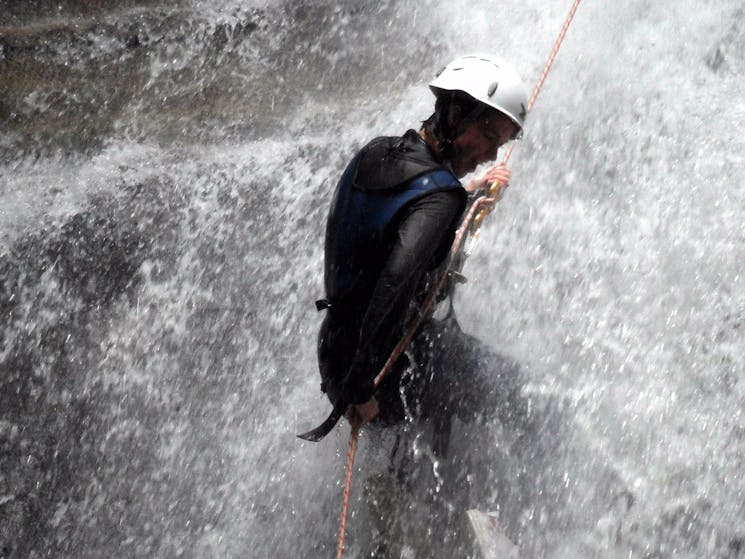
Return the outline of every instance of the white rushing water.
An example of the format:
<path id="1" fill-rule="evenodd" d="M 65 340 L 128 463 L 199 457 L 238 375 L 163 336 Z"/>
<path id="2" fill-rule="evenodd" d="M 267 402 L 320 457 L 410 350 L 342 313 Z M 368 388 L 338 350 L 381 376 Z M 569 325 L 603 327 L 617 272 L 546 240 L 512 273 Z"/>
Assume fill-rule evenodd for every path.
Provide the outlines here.
<path id="1" fill-rule="evenodd" d="M 446 62 L 462 52 L 491 51 L 505 55 L 533 84 L 570 5 L 566 2 L 387 2 L 367 8 L 352 2 L 221 2 L 139 2 L 98 15 L 70 0 L 44 19 L 24 14 L 15 1 L 0 24 L 0 156 L 0 370 L 0 557 L 330 557 L 334 549 L 348 430 L 343 426 L 318 445 L 294 437 L 330 411 L 319 391 L 314 342 L 320 319 L 312 304 L 322 293 L 323 228 L 331 189 L 354 150 L 376 135 L 402 133 L 428 116 L 433 102 L 425 83 Z M 456 472 L 462 490 L 479 506 L 499 506 L 524 557 L 738 558 L 745 556 L 745 277 L 745 81 L 745 11 L 740 0 L 595 1 L 582 4 L 512 159 L 513 183 L 488 221 L 464 271 L 470 281 L 457 292 L 457 314 L 464 329 L 518 362 L 526 379 L 523 392 L 549 419 L 534 462 L 522 474 L 533 489 L 527 502 L 504 497 L 517 483 L 517 468 L 508 454 L 512 435 L 497 425 L 455 429 L 454 450 L 467 456 L 468 471 Z M 365 480 L 386 471 L 391 437 L 363 432 L 356 468 L 346 557 L 363 557 L 372 523 L 363 494 Z M 414 508 L 407 541 L 426 540 L 434 557 L 448 549 L 425 507 Z M 452 474 L 439 463 L 437 476 Z"/>

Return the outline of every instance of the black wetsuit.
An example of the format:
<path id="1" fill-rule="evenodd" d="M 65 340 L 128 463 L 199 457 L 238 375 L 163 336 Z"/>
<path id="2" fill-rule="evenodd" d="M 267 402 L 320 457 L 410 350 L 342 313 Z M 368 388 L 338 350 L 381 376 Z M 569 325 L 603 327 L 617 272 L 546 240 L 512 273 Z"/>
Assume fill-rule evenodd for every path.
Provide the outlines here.
<path id="1" fill-rule="evenodd" d="M 439 278 L 466 203 L 466 192 L 452 174 L 413 129 L 400 138 L 378 138 L 366 146 L 351 162 L 340 181 L 327 224 L 325 286 L 330 306 L 319 333 L 318 354 L 322 385 L 332 403 L 356 404 L 366 402 L 373 394 L 373 380 L 385 363 L 433 282 Z M 463 333 L 453 319 L 443 322 L 429 319 L 423 323 L 408 352 L 414 363 L 404 354 L 374 393 L 380 404 L 379 420 L 386 423 L 398 421 L 408 412 L 421 416 L 437 411 L 459 415 L 463 420 L 493 404 L 493 387 L 509 393 L 514 391 L 513 366 L 490 352 L 477 340 Z M 451 179 L 402 205 L 386 225 L 381 241 L 365 254 L 345 255 L 354 263 L 338 262 L 339 245 L 349 233 L 340 212 L 339 190 L 346 186 L 374 196 L 396 196 L 416 179 L 444 169 Z M 354 281 L 342 282 L 340 277 L 361 269 Z M 376 215 L 364 214 L 364 219 L 376 220 Z"/>
<path id="2" fill-rule="evenodd" d="M 335 262 L 339 236 L 347 235 L 346 216 L 334 215 L 346 209 L 332 208 L 327 229 L 326 254 L 326 289 L 331 305 L 319 335 L 319 361 L 323 385 L 333 404 L 341 398 L 350 404 L 366 402 L 373 394 L 373 380 L 404 333 L 405 327 L 427 287 L 428 272 L 436 270 L 445 260 L 466 201 L 465 192 L 453 175 L 448 185 L 412 195 L 412 200 L 402 204 L 394 199 L 412 180 L 437 170 L 448 170 L 415 131 L 411 130 L 400 138 L 378 138 L 363 148 L 347 169 L 338 186 L 334 204 L 339 206 L 345 203 L 337 200 L 344 181 L 352 181 L 351 188 L 378 197 L 389 197 L 391 202 L 384 202 L 382 214 L 390 204 L 400 204 L 391 210 L 394 216 L 382 226 L 382 238 L 369 253 L 354 254 L 355 262 L 347 265 L 360 270 L 350 286 L 338 287 L 341 264 Z M 399 415 L 395 400 L 394 394 L 408 361 L 403 355 L 378 391 L 382 416 Z M 366 212 L 363 219 L 375 220 L 379 217 Z"/>

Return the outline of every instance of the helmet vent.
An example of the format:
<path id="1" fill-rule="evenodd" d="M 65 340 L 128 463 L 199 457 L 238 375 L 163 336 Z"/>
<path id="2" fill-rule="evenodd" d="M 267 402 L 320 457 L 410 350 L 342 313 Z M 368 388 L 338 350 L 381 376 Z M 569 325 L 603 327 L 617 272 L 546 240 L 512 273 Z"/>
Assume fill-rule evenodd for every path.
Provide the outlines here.
<path id="1" fill-rule="evenodd" d="M 494 82 L 489 86 L 488 91 L 488 96 L 491 97 L 496 91 L 498 87 L 498 82 Z"/>

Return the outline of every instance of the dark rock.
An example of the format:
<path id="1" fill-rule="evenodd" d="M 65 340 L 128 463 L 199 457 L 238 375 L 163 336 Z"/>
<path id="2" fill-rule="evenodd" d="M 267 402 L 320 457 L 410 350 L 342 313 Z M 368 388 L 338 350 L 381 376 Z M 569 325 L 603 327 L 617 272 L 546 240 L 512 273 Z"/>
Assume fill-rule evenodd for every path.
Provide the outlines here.
<path id="1" fill-rule="evenodd" d="M 142 46 L 139 38 L 136 34 L 132 34 L 125 38 L 125 47 L 130 49 L 135 48 Z"/>

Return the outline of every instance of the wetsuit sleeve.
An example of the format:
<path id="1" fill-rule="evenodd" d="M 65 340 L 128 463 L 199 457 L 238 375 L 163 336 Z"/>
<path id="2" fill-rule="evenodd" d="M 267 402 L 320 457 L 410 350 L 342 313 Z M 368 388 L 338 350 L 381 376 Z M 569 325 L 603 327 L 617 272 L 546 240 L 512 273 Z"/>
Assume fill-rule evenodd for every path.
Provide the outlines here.
<path id="1" fill-rule="evenodd" d="M 353 404 L 362 403 L 370 399 L 374 392 L 373 381 L 399 339 L 390 340 L 391 331 L 399 338 L 408 314 L 409 306 L 425 273 L 429 268 L 434 255 L 443 248 L 443 243 L 449 245 L 452 241 L 453 224 L 459 219 L 463 207 L 460 192 L 444 191 L 427 195 L 407 206 L 398 222 L 392 241 L 392 247 L 375 288 L 361 326 L 360 343 L 344 383 L 343 392 L 347 401 Z"/>

